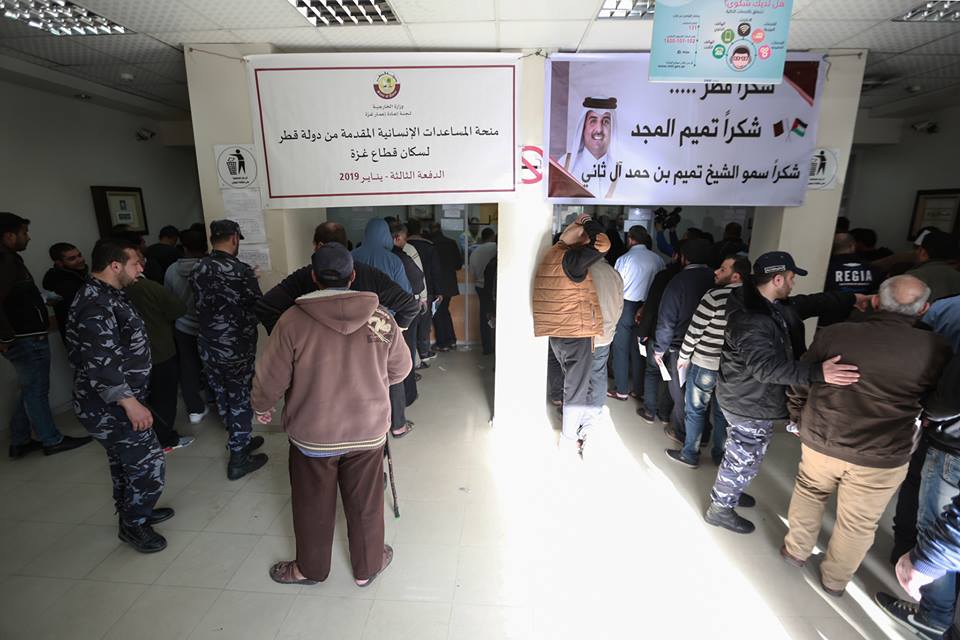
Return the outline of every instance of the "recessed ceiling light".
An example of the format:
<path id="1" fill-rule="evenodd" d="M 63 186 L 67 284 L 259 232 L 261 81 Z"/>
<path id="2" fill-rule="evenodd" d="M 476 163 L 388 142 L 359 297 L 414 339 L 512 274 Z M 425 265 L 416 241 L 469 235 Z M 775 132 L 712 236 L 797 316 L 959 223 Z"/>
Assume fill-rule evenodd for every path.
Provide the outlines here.
<path id="1" fill-rule="evenodd" d="M 72 96 L 75 98 L 82 101 L 87 101 L 91 99 L 91 96 L 87 94 L 83 93 L 79 93 Z"/>
<path id="2" fill-rule="evenodd" d="M 924 2 L 906 13 L 893 18 L 892 21 L 899 22 L 960 22 L 960 0 L 938 0 Z"/>
<path id="3" fill-rule="evenodd" d="M 604 0 L 597 17 L 600 19 L 653 19 L 656 2 L 655 0 Z"/>
<path id="4" fill-rule="evenodd" d="M 386 0 L 286 0 L 315 27 L 356 26 L 368 25 L 399 24 L 399 20 Z"/>
<path id="5" fill-rule="evenodd" d="M 128 29 L 67 0 L 0 0 L 0 15 L 6 18 L 19 21 L 31 27 L 43 30 L 58 36 L 79 36 L 119 34 L 130 33 Z"/>

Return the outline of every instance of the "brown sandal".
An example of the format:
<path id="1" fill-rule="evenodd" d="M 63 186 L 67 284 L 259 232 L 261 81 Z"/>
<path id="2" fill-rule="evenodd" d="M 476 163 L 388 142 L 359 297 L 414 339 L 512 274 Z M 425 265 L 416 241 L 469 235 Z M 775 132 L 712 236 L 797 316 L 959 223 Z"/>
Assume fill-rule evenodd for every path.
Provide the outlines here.
<path id="1" fill-rule="evenodd" d="M 394 551 L 390 545 L 384 545 L 383 563 L 381 569 L 372 576 L 364 580 L 354 580 L 358 587 L 364 588 L 370 585 L 374 580 L 378 576 L 385 571 L 392 561 L 394 555 Z"/>
<path id="2" fill-rule="evenodd" d="M 283 584 L 316 585 L 318 581 L 306 578 L 300 579 L 296 578 L 296 561 L 281 561 L 273 565 L 270 569 L 269 574 L 272 580 L 278 583 Z"/>

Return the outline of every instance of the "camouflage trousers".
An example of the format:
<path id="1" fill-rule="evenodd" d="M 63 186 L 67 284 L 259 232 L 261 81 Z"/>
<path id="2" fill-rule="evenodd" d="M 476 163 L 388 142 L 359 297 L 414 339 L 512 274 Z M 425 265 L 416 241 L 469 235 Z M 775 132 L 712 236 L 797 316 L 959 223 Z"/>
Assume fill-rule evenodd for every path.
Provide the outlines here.
<path id="1" fill-rule="evenodd" d="M 773 434 L 773 422 L 769 420 L 756 420 L 734 415 L 723 411 L 728 423 L 727 440 L 725 445 L 724 456 L 719 468 L 716 480 L 711 493 L 711 501 L 722 507 L 733 508 L 737 506 L 740 496 L 758 473 Z"/>
<path id="2" fill-rule="evenodd" d="M 228 446 L 231 452 L 240 452 L 248 446 L 251 438 L 253 414 L 250 395 L 255 369 L 255 360 L 253 359 L 221 363 L 204 358 L 205 372 L 209 386 L 215 398 L 219 414 L 229 433 Z"/>
<path id="3" fill-rule="evenodd" d="M 90 404 L 76 401 L 75 408 L 78 419 L 92 437 L 104 447 L 107 454 L 113 485 L 113 494 L 116 510 L 123 522 L 129 525 L 144 524 L 151 514 L 163 490 L 165 481 L 165 459 L 163 451 L 153 430 L 135 431 L 129 421 L 124 410 L 117 405 Z"/>

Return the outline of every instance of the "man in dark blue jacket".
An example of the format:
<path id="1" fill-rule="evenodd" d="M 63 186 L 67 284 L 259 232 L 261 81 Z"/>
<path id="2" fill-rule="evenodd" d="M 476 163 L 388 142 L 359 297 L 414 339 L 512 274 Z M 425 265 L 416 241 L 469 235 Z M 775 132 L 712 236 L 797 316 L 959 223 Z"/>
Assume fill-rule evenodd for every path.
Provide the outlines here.
<path id="1" fill-rule="evenodd" d="M 263 444 L 263 437 L 252 437 L 253 414 L 250 399 L 258 337 L 257 319 L 253 309 L 262 296 L 254 269 L 236 258 L 242 236 L 237 222 L 225 219 L 210 222 L 212 252 L 197 263 L 189 277 L 194 294 L 199 327 L 198 344 L 208 383 L 215 396 L 219 413 L 229 433 L 230 457 L 227 470 L 228 479 L 236 480 L 261 467 L 268 461 L 265 454 L 252 454 L 254 450 Z"/>
<path id="2" fill-rule="evenodd" d="M 654 346 L 655 358 L 666 366 L 671 378 L 668 382 L 668 388 L 674 404 L 671 419 L 672 424 L 664 428 L 667 435 L 681 443 L 685 440 L 684 395 L 677 366 L 679 351 L 688 327 L 701 298 L 714 284 L 714 274 L 710 264 L 712 257 L 712 246 L 706 239 L 697 238 L 684 243 L 680 251 L 683 270 L 671 279 L 665 290 L 659 307 Z"/>

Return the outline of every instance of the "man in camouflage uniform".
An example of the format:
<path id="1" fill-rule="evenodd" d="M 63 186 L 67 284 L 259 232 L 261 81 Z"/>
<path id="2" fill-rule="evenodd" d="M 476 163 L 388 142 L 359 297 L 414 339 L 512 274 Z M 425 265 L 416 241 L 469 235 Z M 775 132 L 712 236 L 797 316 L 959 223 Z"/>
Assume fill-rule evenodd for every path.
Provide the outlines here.
<path id="1" fill-rule="evenodd" d="M 237 223 L 231 220 L 218 220 L 210 223 L 212 252 L 197 263 L 190 276 L 190 284 L 194 292 L 196 311 L 199 323 L 198 345 L 208 383 L 215 396 L 219 413 L 229 432 L 230 457 L 227 472 L 229 480 L 235 480 L 263 466 L 268 461 L 265 454 L 251 454 L 264 443 L 262 436 L 251 438 L 253 414 L 250 398 L 252 380 L 254 375 L 258 333 L 258 321 L 253 309 L 262 296 L 254 269 L 238 259 L 239 241 L 243 238 Z"/>
<path id="2" fill-rule="evenodd" d="M 141 403 L 147 398 L 151 356 L 144 323 L 122 290 L 141 276 L 143 269 L 137 247 L 131 243 L 117 240 L 101 240 L 95 246 L 92 256 L 92 273 L 76 296 L 68 314 L 66 338 L 70 360 L 75 369 L 74 408 L 80 422 L 106 450 L 113 482 L 113 495 L 119 517 L 119 538 L 143 553 L 158 552 L 166 547 L 166 540 L 152 529 L 152 525 L 172 517 L 175 513 L 169 508 L 154 509 L 164 486 L 165 463 L 163 451 L 152 428 L 153 418 L 150 410 Z"/>

